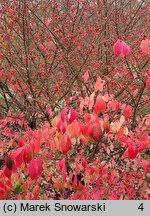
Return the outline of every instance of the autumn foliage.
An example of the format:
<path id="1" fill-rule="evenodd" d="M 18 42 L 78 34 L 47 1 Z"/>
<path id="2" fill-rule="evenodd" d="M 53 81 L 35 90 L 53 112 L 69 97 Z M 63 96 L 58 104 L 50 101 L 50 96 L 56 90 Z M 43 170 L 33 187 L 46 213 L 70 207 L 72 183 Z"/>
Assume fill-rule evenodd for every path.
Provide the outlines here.
<path id="1" fill-rule="evenodd" d="M 1 132 L 0 139 L 0 199 L 121 199 L 149 199 L 150 159 L 149 155 L 150 143 L 150 71 L 149 67 L 150 47 L 150 41 L 148 33 L 148 4 L 144 1 L 83 0 L 79 1 L 70 0 L 58 1 L 48 1 L 44 0 L 38 1 L 15 0 L 9 1 L 2 0 L 2 17 L 0 55 L 0 98 L 1 102 L 0 113 L 0 128 Z"/>

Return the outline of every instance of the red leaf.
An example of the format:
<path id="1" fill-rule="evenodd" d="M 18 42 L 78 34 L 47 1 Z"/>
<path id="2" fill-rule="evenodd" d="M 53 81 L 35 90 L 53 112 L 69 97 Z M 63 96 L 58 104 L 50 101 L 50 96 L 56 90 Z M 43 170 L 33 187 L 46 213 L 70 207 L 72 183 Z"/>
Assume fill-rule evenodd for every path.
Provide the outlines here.
<path id="1" fill-rule="evenodd" d="M 92 137 L 93 135 L 93 127 L 94 127 L 91 123 L 88 127 L 87 133 L 89 137 Z"/>
<path id="2" fill-rule="evenodd" d="M 68 135 L 63 135 L 60 140 L 59 143 L 60 147 L 60 151 L 64 154 L 67 154 L 68 150 L 69 151 L 71 147 L 71 141 Z"/>
<path id="3" fill-rule="evenodd" d="M 137 156 L 138 152 L 138 148 L 137 150 L 136 146 L 132 145 L 130 147 L 129 145 L 128 152 L 129 156 L 132 160 L 133 159 Z"/>
<path id="4" fill-rule="evenodd" d="M 25 146 L 24 149 L 23 159 L 25 163 L 29 163 L 31 161 L 32 157 L 32 150 L 31 146 L 27 145 L 29 146 Z"/>
<path id="5" fill-rule="evenodd" d="M 63 159 L 59 161 L 59 169 L 62 171 L 66 171 L 66 169 L 65 158 L 63 158 Z"/>
<path id="6" fill-rule="evenodd" d="M 18 146 L 21 147 L 24 145 L 24 140 L 23 139 L 19 139 L 18 142 Z"/>
<path id="7" fill-rule="evenodd" d="M 97 115 L 102 112 L 102 113 L 105 112 L 106 108 L 106 103 L 101 97 L 99 100 L 98 98 L 94 106 L 94 111 L 96 114 Z"/>
<path id="8" fill-rule="evenodd" d="M 99 141 L 102 137 L 101 129 L 99 125 L 94 125 L 92 129 L 92 136 L 95 141 Z"/>
<path id="9" fill-rule="evenodd" d="M 88 127 L 90 126 L 83 124 L 81 124 L 80 129 L 81 133 L 85 136 L 88 136 Z"/>
<path id="10" fill-rule="evenodd" d="M 34 136 L 36 137 L 34 143 L 31 144 L 31 146 L 34 152 L 38 153 L 40 150 L 42 141 L 42 137 L 40 133 L 38 131 L 37 134 L 36 132 Z"/>
<path id="11" fill-rule="evenodd" d="M 95 169 L 91 166 L 89 167 L 88 168 L 89 174 L 92 175 L 93 175 L 93 174 L 95 171 Z"/>
<path id="12" fill-rule="evenodd" d="M 66 129 L 66 126 L 64 122 L 60 119 L 57 124 L 57 128 L 58 132 L 60 132 L 65 133 Z"/>
<path id="13" fill-rule="evenodd" d="M 5 184 L 2 182 L 0 182 L 0 200 L 2 200 L 2 196 L 4 195 L 5 191 Z"/>
<path id="14" fill-rule="evenodd" d="M 85 158 L 82 162 L 83 169 L 84 168 L 86 168 L 88 164 L 86 159 Z"/>
<path id="15" fill-rule="evenodd" d="M 58 166 L 59 164 L 59 168 L 65 180 L 66 178 L 66 174 L 67 168 L 65 162 L 65 158 L 61 159 L 63 160 L 60 160 Z"/>
<path id="16" fill-rule="evenodd" d="M 117 130 L 116 136 L 119 140 L 124 134 L 124 132 L 123 128 L 120 128 L 118 132 Z"/>
<path id="17" fill-rule="evenodd" d="M 69 111 L 68 117 L 69 123 L 71 123 L 75 120 L 78 120 L 78 115 L 76 111 L 75 113 L 75 110 L 71 107 Z"/>
<path id="18" fill-rule="evenodd" d="M 40 159 L 32 159 L 29 165 L 29 174 L 32 180 L 33 180 L 39 176 L 41 174 L 42 170 L 42 163 Z"/>
<path id="19" fill-rule="evenodd" d="M 89 123 L 91 119 L 91 115 L 88 113 L 87 112 L 84 116 L 84 121 L 85 123 Z"/>
<path id="20" fill-rule="evenodd" d="M 4 175 L 8 178 L 10 178 L 12 174 L 12 170 L 11 170 L 6 167 L 5 166 L 3 173 L 4 171 Z"/>
<path id="21" fill-rule="evenodd" d="M 23 161 L 24 148 L 23 147 L 19 148 L 16 150 L 17 151 L 12 152 L 11 156 L 12 154 L 12 160 L 13 160 L 15 164 L 15 168 L 16 168 L 20 167 Z"/>

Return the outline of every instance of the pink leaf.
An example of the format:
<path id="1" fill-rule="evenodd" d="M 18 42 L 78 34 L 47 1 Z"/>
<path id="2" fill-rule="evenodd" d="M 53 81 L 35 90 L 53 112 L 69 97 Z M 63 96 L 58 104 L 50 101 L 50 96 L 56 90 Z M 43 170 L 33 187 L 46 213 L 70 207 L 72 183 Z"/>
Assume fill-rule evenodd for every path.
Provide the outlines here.
<path id="1" fill-rule="evenodd" d="M 70 138 L 79 137 L 80 133 L 80 129 L 79 124 L 77 121 L 73 121 L 72 123 L 68 125 L 67 131 Z"/>
<path id="2" fill-rule="evenodd" d="M 118 110 L 120 107 L 120 103 L 116 100 L 111 100 L 113 101 L 109 101 L 108 104 L 108 108 L 114 111 L 118 111 Z"/>
<path id="3" fill-rule="evenodd" d="M 122 41 L 122 55 L 127 57 L 130 56 L 131 52 L 131 49 L 130 48 L 126 43 Z"/>
<path id="4" fill-rule="evenodd" d="M 140 45 L 141 49 L 142 49 L 143 53 L 150 54 L 150 39 L 145 39 L 144 41 L 143 39 Z"/>
<path id="5" fill-rule="evenodd" d="M 60 159 L 58 166 L 59 164 L 59 169 L 61 172 L 64 178 L 65 179 L 66 179 L 66 175 L 67 169 L 65 162 L 65 158 L 64 157 L 61 161 Z"/>
<path id="6" fill-rule="evenodd" d="M 40 159 L 32 159 L 29 165 L 29 174 L 32 180 L 33 180 L 39 176 L 41 174 L 42 170 L 42 163 Z"/>
<path id="7" fill-rule="evenodd" d="M 93 67 L 96 69 L 100 68 L 99 67 L 99 64 L 95 63 L 94 65 L 93 63 Z"/>
<path id="8" fill-rule="evenodd" d="M 141 162 L 141 166 L 143 167 L 144 171 L 149 172 L 150 172 L 150 161 L 146 160 L 143 159 Z"/>
<path id="9" fill-rule="evenodd" d="M 64 108 L 61 113 L 60 115 L 61 117 L 61 119 L 64 123 L 65 119 L 67 112 L 67 108 Z"/>
<path id="10" fill-rule="evenodd" d="M 116 58 L 120 56 L 124 57 L 124 56 L 128 57 L 131 53 L 131 49 L 130 48 L 125 42 L 121 40 L 116 40 L 118 41 L 114 44 L 113 51 L 114 49 L 114 54 Z"/>
<path id="11" fill-rule="evenodd" d="M 94 92 L 90 95 L 89 100 L 89 105 L 88 103 L 89 110 L 91 110 L 94 104 L 94 100 L 95 92 Z"/>
<path id="12" fill-rule="evenodd" d="M 150 87 L 150 71 L 149 71 L 147 76 L 146 79 L 146 88 L 149 89 Z"/>
<path id="13" fill-rule="evenodd" d="M 4 60 L 4 55 L 0 53 L 0 59 L 3 60 Z"/>
<path id="14" fill-rule="evenodd" d="M 123 115 L 127 118 L 131 116 L 133 112 L 133 108 L 129 105 L 126 105 L 125 109 L 123 111 Z"/>
<path id="15" fill-rule="evenodd" d="M 104 84 L 102 79 L 99 77 L 98 77 L 96 82 L 94 86 L 95 91 L 102 91 L 103 89 L 103 84 Z"/>
<path id="16" fill-rule="evenodd" d="M 134 79 L 138 78 L 137 77 L 137 73 L 135 71 L 133 74 Z"/>
<path id="17" fill-rule="evenodd" d="M 88 81 L 89 77 L 89 72 L 88 71 L 83 75 L 84 83 L 86 83 Z"/>

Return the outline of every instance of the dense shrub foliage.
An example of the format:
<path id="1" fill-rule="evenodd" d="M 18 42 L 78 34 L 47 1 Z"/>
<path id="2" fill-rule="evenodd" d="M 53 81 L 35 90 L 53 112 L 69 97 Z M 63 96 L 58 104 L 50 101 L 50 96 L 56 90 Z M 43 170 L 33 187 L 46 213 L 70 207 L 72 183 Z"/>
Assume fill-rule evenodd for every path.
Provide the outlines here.
<path id="1" fill-rule="evenodd" d="M 2 0 L 1 9 L 2 20 L 0 46 L 0 99 L 1 103 L 0 110 L 0 199 L 149 199 L 150 158 L 149 154 L 150 142 L 150 71 L 149 67 L 150 47 L 150 38 L 148 34 L 148 2 L 133 0 L 126 1 L 118 0 L 72 0 L 56 1 L 38 0 L 33 1 L 21 0 Z"/>

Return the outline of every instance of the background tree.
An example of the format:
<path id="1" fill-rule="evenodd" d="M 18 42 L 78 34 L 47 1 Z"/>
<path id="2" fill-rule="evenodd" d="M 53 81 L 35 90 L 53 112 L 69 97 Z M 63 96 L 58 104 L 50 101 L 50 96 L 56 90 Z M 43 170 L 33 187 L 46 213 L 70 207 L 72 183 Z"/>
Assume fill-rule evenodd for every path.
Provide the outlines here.
<path id="1" fill-rule="evenodd" d="M 148 69 L 149 57 L 143 54 L 140 48 L 140 43 L 143 37 L 148 37 L 148 1 L 143 0 L 139 1 L 104 0 L 106 1 L 94 0 L 76 1 L 72 0 L 56 1 L 28 1 L 24 0 L 16 1 L 7 1 L 3 0 L 1 6 L 1 79 L 0 83 L 1 95 L 1 112 L 3 116 L 10 116 L 14 113 L 18 114 L 22 113 L 26 121 L 34 128 L 37 120 L 44 119 L 50 120 L 50 110 L 54 111 L 58 111 L 68 102 L 73 99 L 74 107 L 80 96 L 85 96 L 85 88 L 90 96 L 92 89 L 92 84 L 99 74 L 105 81 L 105 87 L 108 94 L 113 94 L 115 98 L 134 106 L 133 126 L 135 124 L 136 116 L 142 116 L 148 112 L 148 108 L 150 104 L 148 92 L 145 88 L 144 80 Z M 130 58 L 120 58 L 116 59 L 113 54 L 113 45 L 119 39 L 121 39 L 131 46 L 132 52 Z M 90 83 L 83 83 L 83 75 L 88 71 L 90 78 Z"/>

